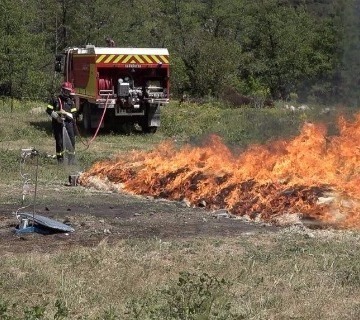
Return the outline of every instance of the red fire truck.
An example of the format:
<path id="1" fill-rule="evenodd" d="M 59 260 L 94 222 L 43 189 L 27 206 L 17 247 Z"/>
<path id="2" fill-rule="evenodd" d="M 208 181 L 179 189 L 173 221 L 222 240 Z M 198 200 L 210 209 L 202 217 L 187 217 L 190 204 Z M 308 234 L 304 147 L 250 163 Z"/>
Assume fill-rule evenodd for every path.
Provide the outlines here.
<path id="1" fill-rule="evenodd" d="M 137 124 L 146 133 L 154 133 L 160 125 L 160 109 L 169 102 L 169 51 L 164 48 L 129 48 L 107 47 L 97 47 L 93 45 L 88 45 L 83 48 L 72 47 L 65 50 L 63 54 L 56 56 L 56 63 L 55 70 L 63 73 L 64 80 L 72 83 L 76 93 L 75 101 L 84 129 L 88 131 L 100 127 L 116 131 L 121 130 L 128 132 Z"/>

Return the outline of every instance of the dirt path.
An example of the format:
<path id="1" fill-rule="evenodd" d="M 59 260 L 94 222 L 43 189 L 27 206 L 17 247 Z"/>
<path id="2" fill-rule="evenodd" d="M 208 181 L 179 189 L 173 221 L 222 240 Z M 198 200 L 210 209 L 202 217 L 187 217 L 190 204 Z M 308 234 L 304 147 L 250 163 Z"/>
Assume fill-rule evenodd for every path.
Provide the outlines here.
<path id="1" fill-rule="evenodd" d="M 13 205 L 0 205 L 0 252 L 22 252 L 34 250 L 44 252 L 78 246 L 93 246 L 105 239 L 112 244 L 121 239 L 146 239 L 157 238 L 166 240 L 173 239 L 185 239 L 197 237 L 210 237 L 215 236 L 230 237 L 245 233 L 273 232 L 279 229 L 273 227 L 251 223 L 231 217 L 226 217 L 223 211 L 210 212 L 200 208 L 190 208 L 184 203 L 150 199 L 122 194 L 95 193 L 88 197 L 85 203 L 69 203 L 65 205 L 58 205 L 57 201 L 37 205 L 35 213 L 70 224 L 76 231 L 69 234 L 60 233 L 45 235 L 38 234 L 16 235 L 14 231 L 18 221 L 12 213 L 18 208 Z M 32 212 L 31 206 L 27 212 Z"/>

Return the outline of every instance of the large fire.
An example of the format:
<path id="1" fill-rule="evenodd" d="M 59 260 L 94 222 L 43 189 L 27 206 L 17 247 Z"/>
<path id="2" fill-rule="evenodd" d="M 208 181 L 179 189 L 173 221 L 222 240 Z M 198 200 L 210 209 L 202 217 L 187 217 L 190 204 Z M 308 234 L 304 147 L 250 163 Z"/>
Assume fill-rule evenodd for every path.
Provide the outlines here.
<path id="1" fill-rule="evenodd" d="M 335 136 L 328 136 L 325 126 L 306 123 L 297 137 L 290 141 L 281 140 L 264 145 L 256 145 L 237 155 L 226 146 L 218 136 L 211 136 L 205 145 L 198 147 L 187 145 L 179 149 L 171 142 L 162 143 L 155 150 L 148 152 L 134 152 L 118 156 L 114 159 L 96 163 L 79 178 L 82 185 L 87 185 L 91 177 L 106 179 L 115 184 L 121 183 L 123 190 L 133 193 L 177 200 L 188 199 L 193 205 L 204 204 L 210 209 L 226 208 L 234 215 L 247 215 L 252 218 L 256 217 L 264 221 L 273 222 L 282 215 L 296 214 L 303 218 L 342 228 L 360 228 L 360 113 L 352 122 L 340 117 L 338 123 L 339 134 Z"/>

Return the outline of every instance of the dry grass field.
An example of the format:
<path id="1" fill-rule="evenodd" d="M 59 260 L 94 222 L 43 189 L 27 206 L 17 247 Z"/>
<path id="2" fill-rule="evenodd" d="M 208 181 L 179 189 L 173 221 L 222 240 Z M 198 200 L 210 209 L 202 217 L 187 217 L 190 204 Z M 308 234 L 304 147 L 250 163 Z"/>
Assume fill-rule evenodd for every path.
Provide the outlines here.
<path id="1" fill-rule="evenodd" d="M 177 110 L 176 104 L 164 111 L 163 126 L 155 135 L 119 135 L 111 133 L 101 134 L 89 148 L 77 138 L 78 164 L 74 167 L 59 167 L 52 158 L 45 156 L 55 152 L 49 121 L 39 103 L 16 104 L 12 113 L 6 101 L 0 104 L 0 165 L 0 320 L 67 319 L 293 319 L 315 320 L 322 319 L 360 319 L 360 233 L 356 230 L 342 230 L 322 228 L 310 229 L 301 224 L 276 226 L 217 216 L 216 212 L 189 206 L 181 202 L 88 188 L 66 186 L 68 174 L 88 169 L 95 161 L 132 150 L 150 150 L 168 137 L 180 144 L 189 141 L 197 143 L 210 126 L 232 144 L 242 143 L 241 148 L 252 142 L 261 142 L 260 135 L 243 134 L 243 142 L 229 114 L 236 111 L 206 105 L 207 113 L 195 105 L 192 117 L 186 124 L 181 120 L 185 109 Z M 43 234 L 15 235 L 16 217 L 12 214 L 21 206 L 22 184 L 19 166 L 20 150 L 32 146 L 42 152 L 38 172 L 38 193 L 36 201 L 36 212 L 62 221 L 68 220 L 75 229 L 73 234 Z M 299 123 L 311 114 L 284 114 L 285 122 Z M 251 109 L 246 117 L 241 111 L 238 120 L 256 117 Z M 33 176 L 35 163 L 30 161 L 28 169 Z M 258 117 L 275 122 L 268 113 Z M 292 132 L 285 132 L 289 136 L 297 133 L 295 124 Z M 220 128 L 227 127 L 222 121 L 226 121 L 228 130 L 221 132 Z M 280 135 L 275 129 L 267 134 Z M 259 120 L 258 128 L 266 126 Z M 32 205 L 31 196 L 26 203 Z M 196 126 L 200 118 L 203 124 Z M 267 111 L 274 115 L 278 111 Z"/>

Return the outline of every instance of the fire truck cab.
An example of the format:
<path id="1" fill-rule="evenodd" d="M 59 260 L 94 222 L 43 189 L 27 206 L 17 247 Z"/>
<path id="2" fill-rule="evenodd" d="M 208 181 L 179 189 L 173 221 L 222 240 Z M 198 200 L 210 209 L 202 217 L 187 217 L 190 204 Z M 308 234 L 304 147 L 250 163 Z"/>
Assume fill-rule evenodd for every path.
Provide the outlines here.
<path id="1" fill-rule="evenodd" d="M 164 48 L 129 48 L 107 47 L 96 47 L 92 44 L 82 48 L 73 47 L 65 49 L 63 54 L 56 56 L 55 70 L 64 74 L 64 80 L 72 83 L 76 94 L 75 99 L 80 119 L 85 130 L 90 131 L 100 126 L 114 131 L 121 130 L 129 131 L 137 123 L 145 133 L 154 133 L 160 125 L 160 116 L 161 108 L 169 102 L 169 51 Z"/>

